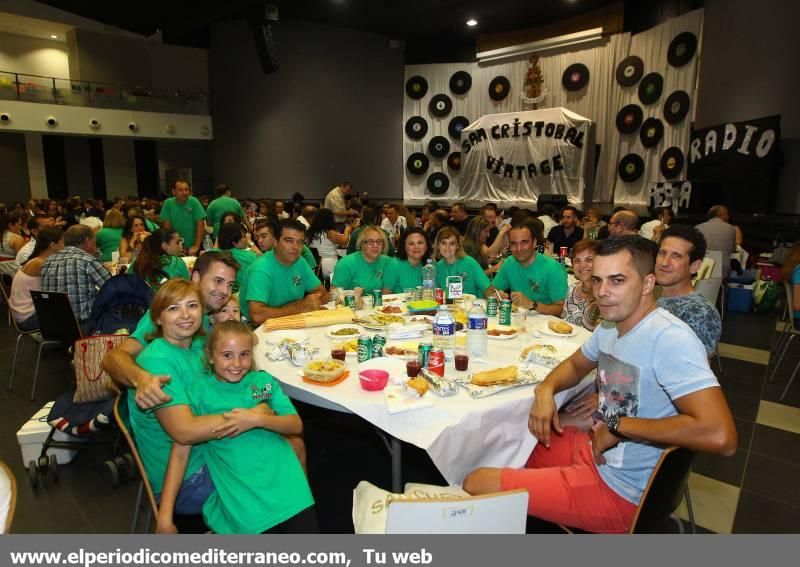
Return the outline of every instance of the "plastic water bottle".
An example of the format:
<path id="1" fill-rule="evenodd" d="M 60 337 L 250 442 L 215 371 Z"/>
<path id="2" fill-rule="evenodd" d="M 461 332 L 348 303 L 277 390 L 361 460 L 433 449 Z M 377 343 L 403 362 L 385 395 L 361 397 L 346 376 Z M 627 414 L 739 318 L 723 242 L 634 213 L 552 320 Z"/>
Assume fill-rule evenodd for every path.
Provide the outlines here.
<path id="1" fill-rule="evenodd" d="M 443 349 L 446 360 L 452 360 L 454 356 L 455 340 L 455 321 L 446 304 L 442 304 L 439 308 L 433 323 L 433 347 Z"/>
<path id="2" fill-rule="evenodd" d="M 468 314 L 467 335 L 467 348 L 469 356 L 474 358 L 478 358 L 486 356 L 488 348 L 488 318 L 483 308 L 480 303 L 476 301 L 473 305 Z"/>
<path id="3" fill-rule="evenodd" d="M 211 235 L 207 234 L 204 237 L 203 242 L 203 246 L 204 250 L 209 251 L 213 248 L 213 241 L 211 237 Z"/>
<path id="4" fill-rule="evenodd" d="M 433 298 L 433 293 L 436 286 L 436 267 L 432 259 L 429 258 L 422 271 L 422 280 L 424 291 L 426 296 L 430 295 L 430 298 Z"/>

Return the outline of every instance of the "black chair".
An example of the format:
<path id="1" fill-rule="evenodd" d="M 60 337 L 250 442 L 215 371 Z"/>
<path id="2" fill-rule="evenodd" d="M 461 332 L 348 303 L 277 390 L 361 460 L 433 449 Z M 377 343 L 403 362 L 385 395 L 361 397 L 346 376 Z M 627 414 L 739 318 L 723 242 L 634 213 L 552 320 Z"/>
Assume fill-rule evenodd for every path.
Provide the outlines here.
<path id="1" fill-rule="evenodd" d="M 28 330 L 24 330 L 19 327 L 14 316 L 14 311 L 9 302 L 10 290 L 6 285 L 4 280 L 0 285 L 0 291 L 9 311 L 9 318 L 12 325 L 17 334 L 17 338 L 16 343 L 8 387 L 9 390 L 13 390 L 13 384 L 15 377 L 16 368 L 18 360 L 21 356 L 24 348 L 24 344 L 23 337 L 28 337 L 38 343 L 43 341 L 38 329 Z"/>
<path id="2" fill-rule="evenodd" d="M 35 366 L 31 400 L 35 399 L 35 393 L 42 350 L 46 347 L 51 348 L 55 347 L 68 348 L 72 346 L 76 340 L 82 337 L 82 331 L 73 310 L 67 294 L 62 292 L 40 291 L 30 291 L 40 325 L 40 332 L 42 339 L 39 345 Z"/>

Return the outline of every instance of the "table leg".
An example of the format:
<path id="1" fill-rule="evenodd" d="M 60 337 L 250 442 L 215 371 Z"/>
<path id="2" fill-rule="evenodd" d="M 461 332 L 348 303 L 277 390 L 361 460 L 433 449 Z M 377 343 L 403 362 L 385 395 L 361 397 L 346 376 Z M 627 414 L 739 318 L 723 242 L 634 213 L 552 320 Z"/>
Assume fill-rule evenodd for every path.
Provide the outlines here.
<path id="1" fill-rule="evenodd" d="M 392 492 L 398 494 L 402 493 L 402 453 L 401 442 L 397 439 L 381 430 L 376 427 L 375 430 L 385 445 L 391 457 L 392 481 Z"/>

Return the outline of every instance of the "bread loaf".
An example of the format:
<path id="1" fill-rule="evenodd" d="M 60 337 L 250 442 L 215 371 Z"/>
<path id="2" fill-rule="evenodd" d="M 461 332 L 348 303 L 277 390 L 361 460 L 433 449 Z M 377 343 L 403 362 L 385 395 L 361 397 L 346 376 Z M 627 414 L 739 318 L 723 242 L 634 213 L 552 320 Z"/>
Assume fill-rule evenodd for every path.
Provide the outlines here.
<path id="1" fill-rule="evenodd" d="M 488 371 L 479 372 L 472 375 L 471 383 L 480 386 L 487 386 L 501 384 L 506 384 L 516 382 L 518 369 L 513 365 Z"/>

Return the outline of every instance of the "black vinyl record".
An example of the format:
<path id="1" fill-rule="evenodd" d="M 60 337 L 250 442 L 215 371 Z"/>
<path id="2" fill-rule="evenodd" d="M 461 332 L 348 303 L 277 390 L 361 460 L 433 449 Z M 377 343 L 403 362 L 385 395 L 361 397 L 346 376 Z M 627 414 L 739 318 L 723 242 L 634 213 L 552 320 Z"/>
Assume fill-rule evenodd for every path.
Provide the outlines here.
<path id="1" fill-rule="evenodd" d="M 412 174 L 419 175 L 424 174 L 427 170 L 429 166 L 429 158 L 423 153 L 417 152 L 412 154 L 408 157 L 406 167 Z"/>
<path id="2" fill-rule="evenodd" d="M 664 134 L 664 126 L 661 120 L 657 118 L 652 117 L 645 120 L 642 124 L 639 134 L 642 145 L 646 148 L 651 148 L 657 146 Z"/>
<path id="3" fill-rule="evenodd" d="M 419 116 L 412 117 L 406 122 L 405 129 L 406 134 L 413 140 L 421 140 L 427 134 L 428 128 L 427 120 Z"/>
<path id="4" fill-rule="evenodd" d="M 460 170 L 461 164 L 461 152 L 453 152 L 448 156 L 447 163 L 449 169 L 456 171 Z"/>
<path id="5" fill-rule="evenodd" d="M 616 126 L 619 132 L 626 134 L 631 134 L 637 131 L 642 124 L 643 114 L 641 107 L 635 104 L 630 104 L 622 108 L 618 113 L 616 119 Z"/>
<path id="6" fill-rule="evenodd" d="M 448 115 L 452 109 L 452 101 L 449 96 L 442 94 L 437 94 L 429 101 L 429 112 L 436 117 L 444 117 Z"/>
<path id="7" fill-rule="evenodd" d="M 447 192 L 450 182 L 446 174 L 439 172 L 437 172 L 430 175 L 427 180 L 427 187 L 430 193 L 437 195 L 441 195 Z"/>
<path id="8" fill-rule="evenodd" d="M 405 87 L 406 94 L 411 98 L 417 100 L 422 98 L 428 92 L 428 83 L 422 76 L 414 76 L 407 80 Z"/>
<path id="9" fill-rule="evenodd" d="M 434 158 L 444 158 L 450 151 L 450 142 L 443 136 L 434 136 L 429 142 L 428 147 L 428 151 Z"/>
<path id="10" fill-rule="evenodd" d="M 497 76 L 490 82 L 489 89 L 489 95 L 492 100 L 497 101 L 502 101 L 507 97 L 510 91 L 510 81 L 504 76 Z"/>
<path id="11" fill-rule="evenodd" d="M 634 86 L 643 76 L 644 66 L 642 59 L 634 55 L 632 55 L 621 61 L 616 70 L 616 79 L 619 84 L 624 87 Z"/>
<path id="12" fill-rule="evenodd" d="M 668 49 L 667 57 L 668 63 L 674 67 L 683 66 L 689 62 L 695 54 L 697 46 L 697 37 L 690 32 L 684 32 L 677 35 L 671 42 Z"/>
<path id="13" fill-rule="evenodd" d="M 655 103 L 661 96 L 663 89 L 663 77 L 658 73 L 650 73 L 643 78 L 638 88 L 638 95 L 640 100 L 643 104 L 648 105 Z"/>
<path id="14" fill-rule="evenodd" d="M 672 179 L 680 175 L 684 165 L 684 155 L 680 148 L 674 146 L 667 149 L 662 155 L 660 162 L 660 170 L 663 176 L 667 179 Z"/>
<path id="15" fill-rule="evenodd" d="M 452 118 L 448 126 L 448 132 L 451 137 L 455 139 L 461 139 L 461 131 L 469 125 L 469 121 L 466 117 L 462 116 L 457 116 Z"/>
<path id="16" fill-rule="evenodd" d="M 678 90 L 670 94 L 664 103 L 663 112 L 664 117 L 667 123 L 672 124 L 676 124 L 680 122 L 687 116 L 690 105 L 690 99 L 689 94 L 682 90 Z"/>
<path id="17" fill-rule="evenodd" d="M 472 85 L 472 80 L 470 74 L 465 71 L 456 71 L 451 77 L 449 83 L 449 87 L 452 92 L 457 95 L 462 95 L 467 93 L 470 89 Z"/>
<path id="18" fill-rule="evenodd" d="M 626 182 L 633 182 L 639 179 L 643 173 L 644 169 L 644 161 L 639 155 L 631 153 L 625 156 L 619 161 L 618 172 L 621 179 Z"/>
<path id="19" fill-rule="evenodd" d="M 562 84 L 565 89 L 569 91 L 578 91 L 585 87 L 588 84 L 590 76 L 588 68 L 583 63 L 575 63 L 566 68 L 562 76 Z"/>

